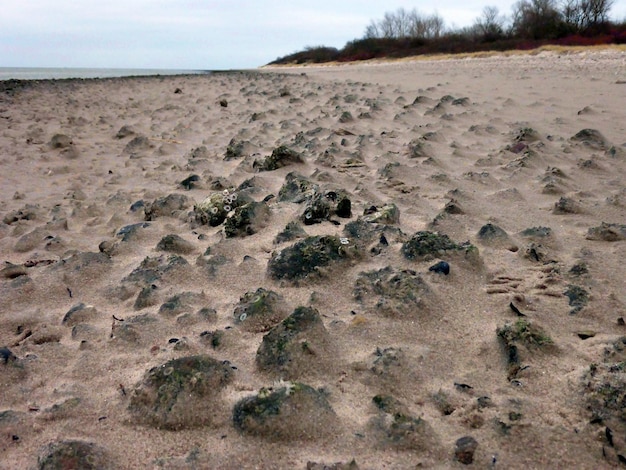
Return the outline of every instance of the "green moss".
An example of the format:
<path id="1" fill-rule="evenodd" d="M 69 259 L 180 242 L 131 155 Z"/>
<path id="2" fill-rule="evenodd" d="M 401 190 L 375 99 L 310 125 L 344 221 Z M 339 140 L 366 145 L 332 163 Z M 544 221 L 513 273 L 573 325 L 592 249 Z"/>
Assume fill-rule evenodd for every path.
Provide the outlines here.
<path id="1" fill-rule="evenodd" d="M 543 346 L 553 344 L 553 340 L 540 328 L 524 318 L 520 318 L 515 323 L 507 323 L 504 327 L 497 329 L 497 334 L 508 343 L 512 343 L 519 342 L 528 346 Z"/>

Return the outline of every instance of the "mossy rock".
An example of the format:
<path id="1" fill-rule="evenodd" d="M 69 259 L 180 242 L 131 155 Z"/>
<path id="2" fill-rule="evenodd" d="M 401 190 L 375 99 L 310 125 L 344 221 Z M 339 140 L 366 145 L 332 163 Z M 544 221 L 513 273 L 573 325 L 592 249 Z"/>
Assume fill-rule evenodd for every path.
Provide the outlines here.
<path id="1" fill-rule="evenodd" d="M 568 285 L 566 290 L 563 294 L 569 299 L 569 304 L 572 308 L 569 314 L 575 314 L 582 310 L 587 304 L 589 300 L 589 292 L 583 288 L 579 286 L 573 285 Z"/>
<path id="2" fill-rule="evenodd" d="M 429 260 L 446 256 L 456 253 L 464 254 L 467 256 L 478 256 L 478 250 L 475 246 L 468 243 L 458 244 L 452 241 L 447 235 L 436 232 L 424 231 L 419 231 L 412 236 L 409 240 L 402 245 L 402 252 L 405 257 L 410 260 Z"/>
<path id="3" fill-rule="evenodd" d="M 38 470 L 68 470 L 72 469 L 79 470 L 99 470 L 119 468 L 113 461 L 106 450 L 102 447 L 94 443 L 78 440 L 63 440 L 49 443 L 42 451 L 37 463 Z"/>
<path id="4" fill-rule="evenodd" d="M 289 378 L 296 378 L 309 371 L 314 372 L 319 369 L 329 366 L 331 357 L 329 336 L 324 326 L 318 311 L 314 308 L 301 306 L 295 309 L 293 313 L 269 331 L 263 338 L 256 355 L 256 364 L 260 370 Z"/>
<path id="5" fill-rule="evenodd" d="M 283 145 L 274 149 L 271 155 L 266 157 L 262 160 L 256 160 L 253 164 L 253 168 L 259 171 L 273 171 L 288 165 L 296 163 L 304 163 L 303 157 L 297 152 Z"/>
<path id="6" fill-rule="evenodd" d="M 218 424 L 219 418 L 223 405 L 218 394 L 233 379 L 233 370 L 229 364 L 204 355 L 199 355 L 173 359 L 164 364 L 152 368 L 145 373 L 143 378 L 135 387 L 131 395 L 129 410 L 137 421 L 154 427 L 174 430 L 193 427 Z"/>
<path id="7" fill-rule="evenodd" d="M 252 235 L 264 228 L 268 223 L 270 216 L 270 210 L 268 205 L 264 202 L 256 202 L 252 201 L 236 208 L 233 213 L 226 218 L 224 225 L 224 232 L 227 238 L 240 237 Z"/>
<path id="8" fill-rule="evenodd" d="M 507 362 L 507 378 L 510 380 L 514 379 L 521 370 L 521 363 L 518 345 L 522 345 L 527 349 L 548 348 L 552 348 L 554 343 L 550 336 L 540 327 L 523 318 L 521 318 L 514 322 L 508 322 L 502 327 L 496 329 L 496 333 L 505 351 Z"/>
<path id="9" fill-rule="evenodd" d="M 299 238 L 303 238 L 307 236 L 307 234 L 303 227 L 296 221 L 290 221 L 280 233 L 278 233 L 274 240 L 274 244 L 279 244 L 288 241 L 292 241 Z"/>
<path id="10" fill-rule="evenodd" d="M 328 200 L 323 195 L 318 192 L 314 192 L 314 194 L 309 197 L 306 203 L 302 218 L 302 222 L 306 225 L 310 225 L 322 222 L 329 219 L 331 214 L 331 206 Z"/>
<path id="11" fill-rule="evenodd" d="M 171 194 L 164 197 L 158 198 L 150 204 L 146 205 L 144 209 L 146 221 L 152 221 L 159 217 L 164 217 L 162 216 L 170 217 L 175 216 L 177 212 L 181 211 L 189 207 L 190 203 L 187 196 L 180 194 Z"/>
<path id="12" fill-rule="evenodd" d="M 233 315 L 236 324 L 246 331 L 259 332 L 267 331 L 283 320 L 287 316 L 286 306 L 281 296 L 273 291 L 262 288 L 258 288 L 257 290 L 248 292 L 241 297 L 238 304 L 235 309 Z"/>
<path id="13" fill-rule="evenodd" d="M 355 299 L 366 306 L 387 316 L 403 316 L 417 314 L 429 310 L 430 301 L 434 294 L 420 275 L 412 270 L 397 270 L 388 266 L 378 270 L 360 273 L 355 283 L 354 292 Z"/>
<path id="14" fill-rule="evenodd" d="M 273 279 L 295 280 L 302 279 L 315 272 L 320 268 L 358 255 L 358 251 L 352 244 L 344 245 L 338 236 L 311 236 L 297 242 L 293 245 L 273 253 L 268 264 L 268 272 Z"/>
<path id="15" fill-rule="evenodd" d="M 238 430 L 244 433 L 262 437 L 272 440 L 312 440 L 327 435 L 337 426 L 337 418 L 324 393 L 306 384 L 289 382 L 275 389 L 261 389 L 257 395 L 248 397 L 241 400 L 234 406 L 233 415 L 233 423 Z"/>

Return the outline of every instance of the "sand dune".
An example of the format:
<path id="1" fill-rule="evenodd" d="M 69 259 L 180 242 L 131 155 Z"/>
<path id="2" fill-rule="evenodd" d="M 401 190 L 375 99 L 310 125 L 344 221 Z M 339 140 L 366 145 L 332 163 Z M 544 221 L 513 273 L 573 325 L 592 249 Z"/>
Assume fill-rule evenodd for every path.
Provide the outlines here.
<path id="1" fill-rule="evenodd" d="M 626 218 L 626 53 L 610 51 L 564 55 L 548 52 L 535 55 L 279 69 L 194 76 L 4 83 L 0 97 L 0 199 L 2 203 L 0 293 L 0 468 L 64 468 L 62 461 L 95 468 L 461 468 L 470 463 L 479 468 L 610 468 L 626 460 L 622 404 L 626 391 L 624 371 Z"/>

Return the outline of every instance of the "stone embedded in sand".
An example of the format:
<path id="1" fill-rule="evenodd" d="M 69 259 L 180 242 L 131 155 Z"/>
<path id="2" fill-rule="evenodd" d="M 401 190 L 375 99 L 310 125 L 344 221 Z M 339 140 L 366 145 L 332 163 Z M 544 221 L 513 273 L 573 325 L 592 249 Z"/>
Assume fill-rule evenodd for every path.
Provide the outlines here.
<path id="1" fill-rule="evenodd" d="M 455 253 L 461 253 L 465 255 L 478 256 L 478 249 L 473 245 L 468 242 L 462 244 L 458 244 L 452 241 L 447 235 L 436 232 L 424 231 L 418 231 L 409 240 L 402 245 L 402 252 L 405 257 L 410 260 L 432 259 L 438 257 L 448 256 Z"/>
<path id="2" fill-rule="evenodd" d="M 588 240 L 605 241 L 613 242 L 626 240 L 626 225 L 602 222 L 600 226 L 589 228 L 585 238 Z"/>
<path id="3" fill-rule="evenodd" d="M 318 312 L 315 308 L 302 306 L 295 309 L 293 313 L 273 328 L 265 335 L 256 355 L 256 363 L 260 370 L 273 373 L 288 378 L 296 378 L 308 372 L 314 372 L 316 368 L 330 365 L 329 345 L 329 337 Z"/>
<path id="4" fill-rule="evenodd" d="M 121 228 L 116 234 L 117 237 L 121 237 L 123 242 L 127 242 L 137 237 L 142 230 L 143 229 L 150 227 L 151 223 L 143 222 L 127 225 Z"/>
<path id="5" fill-rule="evenodd" d="M 181 181 L 179 184 L 181 187 L 187 190 L 190 190 L 195 188 L 198 187 L 198 183 L 201 179 L 199 175 L 193 174 Z"/>
<path id="6" fill-rule="evenodd" d="M 115 137 L 118 139 L 122 139 L 136 134 L 135 130 L 132 126 L 128 125 L 123 125 L 117 132 Z"/>
<path id="7" fill-rule="evenodd" d="M 354 459 L 347 463 L 340 462 L 336 462 L 332 464 L 328 464 L 309 461 L 307 463 L 306 470 L 359 470 L 360 468 Z"/>
<path id="8" fill-rule="evenodd" d="M 184 195 L 174 193 L 164 197 L 158 198 L 154 201 L 146 206 L 144 210 L 145 214 L 145 221 L 152 221 L 161 216 L 171 217 L 176 216 L 176 213 L 190 207 L 189 198 Z"/>
<path id="9" fill-rule="evenodd" d="M 128 409 L 138 422 L 165 429 L 175 430 L 193 427 L 218 424 L 223 405 L 219 396 L 221 390 L 233 380 L 233 370 L 227 361 L 221 362 L 205 354 L 174 359 L 148 370 L 141 381 L 137 383 L 132 392 Z"/>
<path id="10" fill-rule="evenodd" d="M 343 244 L 338 236 L 312 236 L 297 242 L 293 245 L 273 253 L 268 263 L 268 271 L 271 277 L 275 279 L 295 280 L 304 278 L 321 268 L 351 257 L 358 255 L 358 250 L 353 246 Z"/>
<path id="11" fill-rule="evenodd" d="M 398 450 L 433 451 L 439 446 L 438 439 L 431 426 L 424 419 L 414 417 L 409 413 L 408 409 L 403 403 L 388 395 L 377 395 L 372 400 L 379 411 L 378 415 L 371 420 L 370 424 L 374 432 L 379 435 L 380 442 L 384 448 L 388 446 Z"/>
<path id="12" fill-rule="evenodd" d="M 254 201 L 242 205 L 234 209 L 234 211 L 227 216 L 224 223 L 224 232 L 227 238 L 248 236 L 255 234 L 268 225 L 271 213 L 268 205 L 264 202 L 254 202 Z"/>
<path id="13" fill-rule="evenodd" d="M 163 237 L 158 243 L 156 247 L 157 251 L 164 251 L 179 254 L 188 254 L 194 251 L 195 247 L 192 243 L 175 234 L 170 234 Z"/>
<path id="14" fill-rule="evenodd" d="M 577 202 L 570 198 L 566 197 L 561 197 L 555 204 L 553 210 L 553 214 L 579 214 L 583 212 L 582 206 Z"/>
<path id="15" fill-rule="evenodd" d="M 437 263 L 429 267 L 429 271 L 432 272 L 440 274 L 449 275 L 450 271 L 450 264 L 444 261 L 440 261 Z"/>
<path id="16" fill-rule="evenodd" d="M 533 239 L 544 239 L 552 236 L 552 229 L 548 227 L 537 226 L 539 227 L 532 227 L 524 230 L 519 233 L 523 237 Z"/>
<path id="17" fill-rule="evenodd" d="M 72 139 L 68 136 L 64 134 L 55 134 L 50 141 L 50 146 L 54 149 L 65 149 L 70 148 L 73 144 Z"/>
<path id="18" fill-rule="evenodd" d="M 541 348 L 553 345 L 553 341 L 542 328 L 529 321 L 524 318 L 519 318 L 515 323 L 508 322 L 502 327 L 496 328 L 496 333 L 505 351 L 508 365 L 507 378 L 510 380 L 515 379 L 518 373 L 521 369 L 521 363 L 519 353 L 519 344 L 528 349 L 531 348 Z"/>
<path id="19" fill-rule="evenodd" d="M 162 276 L 179 268 L 189 266 L 189 264 L 185 259 L 178 255 L 163 255 L 155 257 L 148 257 L 144 258 L 138 267 L 133 270 L 129 275 L 122 279 L 122 283 L 133 283 L 141 287 L 148 286 L 159 280 Z"/>
<path id="20" fill-rule="evenodd" d="M 259 332 L 267 331 L 283 320 L 287 315 L 286 306 L 281 296 L 273 291 L 262 288 L 259 288 L 255 291 L 249 291 L 241 297 L 238 304 L 235 308 L 233 315 L 236 324 L 246 331 Z"/>
<path id="21" fill-rule="evenodd" d="M 575 314 L 581 311 L 587 304 L 589 300 L 589 293 L 583 288 L 579 286 L 573 285 L 568 285 L 567 288 L 563 294 L 569 299 L 569 305 L 572 309 L 569 314 Z"/>
<path id="22" fill-rule="evenodd" d="M 292 202 L 299 203 L 303 202 L 314 193 L 319 191 L 319 186 L 303 176 L 295 172 L 291 172 L 286 175 L 285 180 L 278 194 L 278 200 L 282 202 Z"/>
<path id="23" fill-rule="evenodd" d="M 400 212 L 398 208 L 394 203 L 390 203 L 382 206 L 383 207 L 371 206 L 364 210 L 363 220 L 370 223 L 387 224 L 398 224 L 400 220 Z"/>
<path id="24" fill-rule="evenodd" d="M 468 465 L 473 464 L 474 454 L 478 446 L 478 442 L 474 438 L 470 436 L 464 436 L 456 441 L 455 446 L 455 459 L 463 464 Z"/>
<path id="25" fill-rule="evenodd" d="M 240 140 L 233 138 L 229 143 L 226 150 L 224 158 L 225 161 L 230 161 L 235 159 L 239 159 L 253 154 L 258 152 L 258 147 L 254 145 L 250 142 L 246 140 Z"/>
<path id="26" fill-rule="evenodd" d="M 274 240 L 274 244 L 279 244 L 287 241 L 291 241 L 299 238 L 303 238 L 307 236 L 306 232 L 300 224 L 296 221 L 290 221 L 286 226 L 284 230 L 277 234 Z"/>
<path id="27" fill-rule="evenodd" d="M 193 216 L 197 224 L 202 225 L 209 225 L 214 227 L 223 223 L 230 212 L 238 207 L 247 203 L 252 202 L 249 196 L 245 196 L 240 192 L 231 192 L 226 189 L 221 192 L 212 194 L 202 201 L 194 206 L 193 211 Z"/>
<path id="28" fill-rule="evenodd" d="M 0 350 L 0 363 L 4 364 L 8 364 L 9 362 L 13 362 L 17 360 L 17 358 L 9 348 L 5 347 L 1 347 Z"/>
<path id="29" fill-rule="evenodd" d="M 261 160 L 255 160 L 252 167 L 258 171 L 272 171 L 294 163 L 304 163 L 305 161 L 303 157 L 297 152 L 283 145 L 274 149 L 271 155 Z"/>
<path id="30" fill-rule="evenodd" d="M 477 237 L 484 245 L 496 248 L 506 249 L 512 251 L 517 251 L 518 248 L 506 232 L 500 227 L 494 224 L 489 223 L 483 226 L 482 226 L 477 235 Z"/>
<path id="31" fill-rule="evenodd" d="M 337 416 L 328 402 L 325 394 L 305 384 L 288 382 L 275 389 L 261 389 L 257 395 L 248 397 L 241 400 L 233 407 L 233 422 L 236 428 L 244 433 L 262 437 L 273 440 L 309 440 L 331 434 L 337 424 Z"/>
<path id="32" fill-rule="evenodd" d="M 3 223 L 10 225 L 22 220 L 36 220 L 40 212 L 39 205 L 26 204 L 25 206 L 18 210 L 11 211 L 6 214 L 3 219 Z"/>
<path id="33" fill-rule="evenodd" d="M 608 147 L 608 143 L 604 136 L 597 130 L 593 129 L 583 129 L 569 139 L 574 142 L 579 142 L 591 148 L 600 150 L 604 150 Z"/>
<path id="34" fill-rule="evenodd" d="M 39 470 L 79 469 L 83 470 L 103 470 L 119 468 L 104 448 L 94 443 L 80 440 L 61 440 L 49 444 L 42 450 L 41 455 L 38 459 L 37 466 Z"/>
<path id="35" fill-rule="evenodd" d="M 130 140 L 127 144 L 124 149 L 124 153 L 131 155 L 131 159 L 137 152 L 145 151 L 151 149 L 153 146 L 149 139 L 144 136 L 137 136 Z"/>
<path id="36" fill-rule="evenodd" d="M 307 200 L 301 220 L 306 225 L 310 225 L 320 223 L 325 220 L 328 220 L 330 216 L 330 202 L 321 194 L 316 192 Z"/>
<path id="37" fill-rule="evenodd" d="M 381 269 L 360 273 L 355 283 L 354 292 L 354 298 L 368 308 L 388 316 L 396 316 L 417 315 L 429 310 L 429 298 L 433 296 L 430 288 L 418 273 L 412 270 L 397 270 L 388 266 Z"/>
<path id="38" fill-rule="evenodd" d="M 98 311 L 94 306 L 90 305 L 86 305 L 81 302 L 81 303 L 74 305 L 65 315 L 62 320 L 62 324 L 69 327 L 74 326 L 79 323 L 84 323 L 95 319 L 98 315 Z"/>
<path id="39" fill-rule="evenodd" d="M 2 269 L 0 269 L 0 277 L 6 279 L 14 279 L 19 277 L 28 275 L 28 271 L 26 267 L 22 264 L 17 265 L 9 262 L 5 261 L 3 265 Z"/>
<path id="40" fill-rule="evenodd" d="M 158 313 L 165 316 L 172 317 L 182 313 L 194 311 L 198 306 L 203 304 L 206 300 L 204 293 L 188 292 L 183 292 L 168 298 L 161 306 Z"/>

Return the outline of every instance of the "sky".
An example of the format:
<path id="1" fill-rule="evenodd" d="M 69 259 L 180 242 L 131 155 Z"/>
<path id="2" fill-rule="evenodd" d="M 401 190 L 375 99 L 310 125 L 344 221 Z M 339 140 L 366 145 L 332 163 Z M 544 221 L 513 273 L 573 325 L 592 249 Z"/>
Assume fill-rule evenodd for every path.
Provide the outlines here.
<path id="1" fill-rule="evenodd" d="M 502 14 L 510 15 L 515 0 L 439 0 L 433 2 L 361 0 L 70 0 L 21 0 L 4 2 L 0 16 L 0 67 L 62 67 L 212 70 L 254 68 L 309 46 L 327 46 L 341 48 L 349 41 L 362 37 L 368 24 L 401 7 L 410 10 L 415 9 L 425 15 L 436 13 L 443 18 L 447 27 L 457 28 L 472 25 L 485 6 L 496 6 Z M 626 0 L 614 0 L 610 18 L 620 21 L 626 19 Z"/>

